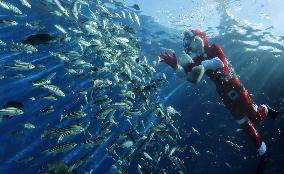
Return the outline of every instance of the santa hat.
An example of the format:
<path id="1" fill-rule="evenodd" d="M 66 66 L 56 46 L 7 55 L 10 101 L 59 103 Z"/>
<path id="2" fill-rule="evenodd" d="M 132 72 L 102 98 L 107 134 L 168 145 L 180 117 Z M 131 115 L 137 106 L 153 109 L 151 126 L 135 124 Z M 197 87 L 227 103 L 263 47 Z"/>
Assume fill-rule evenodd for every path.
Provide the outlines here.
<path id="1" fill-rule="evenodd" d="M 197 29 L 188 29 L 190 30 L 186 30 L 184 33 L 184 37 L 189 37 L 193 39 L 193 38 L 197 36 L 201 38 L 203 41 L 205 47 L 209 47 L 209 44 L 208 39 L 205 32 L 203 32 Z"/>

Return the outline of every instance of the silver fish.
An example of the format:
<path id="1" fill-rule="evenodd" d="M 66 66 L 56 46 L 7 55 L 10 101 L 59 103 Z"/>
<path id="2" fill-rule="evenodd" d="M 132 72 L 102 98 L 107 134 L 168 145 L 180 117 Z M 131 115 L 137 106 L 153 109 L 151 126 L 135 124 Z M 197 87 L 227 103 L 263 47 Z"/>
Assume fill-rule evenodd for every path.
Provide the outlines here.
<path id="1" fill-rule="evenodd" d="M 20 1 L 22 4 L 23 5 L 29 8 L 31 8 L 31 4 L 26 0 L 20 0 Z"/>
<path id="2" fill-rule="evenodd" d="M 59 9 L 65 16 L 69 17 L 68 11 L 63 7 L 59 0 L 53 0 Z"/>
<path id="3" fill-rule="evenodd" d="M 43 88 L 45 88 L 49 90 L 51 92 L 58 96 L 65 97 L 65 95 L 63 91 L 57 86 L 53 85 L 43 85 Z"/>
<path id="4" fill-rule="evenodd" d="M 0 0 L 0 5 L 1 7 L 11 11 L 17 14 L 22 15 L 23 14 L 20 9 L 10 3 Z"/>
<path id="5" fill-rule="evenodd" d="M 45 78 L 44 78 L 37 80 L 36 80 L 31 83 L 35 86 L 41 86 L 45 85 L 50 84 L 52 79 L 53 79 L 56 74 L 56 72 L 54 72 L 52 73 Z"/>
<path id="6" fill-rule="evenodd" d="M 18 108 L 12 107 L 6 107 L 2 109 L 0 109 L 0 122 L 1 120 L 1 119 L 7 117 L 7 118 L 11 118 L 15 116 L 20 115 L 24 113 L 24 111 Z"/>
<path id="7" fill-rule="evenodd" d="M 71 150 L 77 146 L 77 144 L 72 142 L 62 142 L 64 143 L 60 143 L 56 145 L 51 148 L 44 151 L 45 154 L 50 155 L 50 154 L 54 155 L 58 153 L 65 152 Z"/>

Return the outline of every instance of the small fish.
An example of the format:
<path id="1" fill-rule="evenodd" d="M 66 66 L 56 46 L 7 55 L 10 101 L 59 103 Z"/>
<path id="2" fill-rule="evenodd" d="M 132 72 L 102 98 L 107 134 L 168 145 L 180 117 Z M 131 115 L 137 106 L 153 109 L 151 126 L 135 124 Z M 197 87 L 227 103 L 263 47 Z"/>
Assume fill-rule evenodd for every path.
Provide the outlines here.
<path id="1" fill-rule="evenodd" d="M 45 107 L 39 111 L 39 115 L 41 116 L 49 114 L 53 112 L 54 112 L 54 108 L 52 105 L 50 106 Z"/>
<path id="2" fill-rule="evenodd" d="M 63 140 L 63 138 L 67 136 L 76 135 L 81 133 L 86 130 L 82 127 L 76 124 L 75 124 L 73 125 L 72 125 L 60 128 L 51 128 L 47 130 L 45 130 L 43 134 L 42 133 L 41 138 L 47 137 L 54 138 L 59 138 L 59 141 Z"/>
<path id="3" fill-rule="evenodd" d="M 122 102 L 117 102 L 113 103 L 113 106 L 123 108 L 132 108 L 130 107 L 134 104 L 131 102 L 126 100 Z"/>
<path id="4" fill-rule="evenodd" d="M 200 154 L 193 146 L 190 146 L 191 150 L 191 152 L 195 154 L 197 156 L 201 155 Z"/>
<path id="5" fill-rule="evenodd" d="M 168 114 L 173 115 L 177 114 L 177 115 L 181 116 L 181 113 L 175 110 L 174 107 L 170 106 L 168 106 L 167 109 L 166 109 Z M 194 129 L 194 128 L 193 127 L 193 129 Z"/>
<path id="6" fill-rule="evenodd" d="M 26 0 L 20 0 L 20 1 L 22 4 L 23 5 L 29 8 L 31 8 L 31 4 Z"/>
<path id="7" fill-rule="evenodd" d="M 35 127 L 35 125 L 31 123 L 26 123 L 22 124 L 24 128 L 29 129 L 34 129 Z"/>
<path id="8" fill-rule="evenodd" d="M 4 41 L 0 40 L 0 46 L 6 46 L 7 45 Z M 0 23 L 1 23 L 1 22 L 0 21 Z"/>
<path id="9" fill-rule="evenodd" d="M 82 118 L 86 116 L 87 114 L 81 110 L 77 110 L 79 111 L 73 111 L 66 114 L 65 115 L 61 114 L 61 118 L 60 121 L 64 120 L 65 119 L 78 118 L 76 119 L 81 118 Z"/>
<path id="10" fill-rule="evenodd" d="M 69 17 L 68 11 L 63 7 L 59 0 L 53 0 L 59 9 L 65 16 Z"/>
<path id="11" fill-rule="evenodd" d="M 232 166 L 227 162 L 225 162 L 225 165 L 230 168 L 232 168 Z"/>
<path id="12" fill-rule="evenodd" d="M 36 80 L 31 83 L 35 86 L 41 86 L 45 85 L 50 84 L 52 79 L 53 79 L 56 74 L 56 72 L 54 72 L 52 73 L 45 78 L 44 78 L 37 80 Z"/>
<path id="13" fill-rule="evenodd" d="M 61 90 L 60 89 L 58 86 L 52 85 L 43 85 L 43 88 L 45 88 L 49 90 L 51 92 L 58 96 L 65 97 L 65 95 L 63 91 Z"/>
<path id="14" fill-rule="evenodd" d="M 172 156 L 177 149 L 175 146 L 173 149 L 172 147 L 172 150 L 170 152 L 168 156 Z"/>
<path id="15" fill-rule="evenodd" d="M 69 62 L 70 60 L 68 57 L 63 54 L 59 53 L 56 53 L 50 52 L 50 55 L 55 57 L 59 59 L 60 61 L 65 62 Z M 76 70 L 75 73 L 77 73 Z"/>
<path id="16" fill-rule="evenodd" d="M 143 151 L 143 155 L 148 159 L 152 161 L 153 161 L 153 159 L 148 153 L 144 152 Z"/>
<path id="17" fill-rule="evenodd" d="M 24 62 L 19 60 L 15 60 L 15 64 L 13 65 L 4 65 L 3 67 L 8 69 L 19 70 L 31 70 L 35 68 L 35 66 L 33 64 Z"/>
<path id="18" fill-rule="evenodd" d="M 62 132 L 59 137 L 58 140 L 58 141 L 62 141 L 64 138 L 65 137 L 79 134 L 85 131 L 85 128 L 81 127 L 83 126 L 76 125 L 72 125 L 67 127 L 61 128 L 62 129 L 58 132 Z"/>
<path id="19" fill-rule="evenodd" d="M 139 16 L 135 13 L 134 12 L 134 17 L 136 22 L 139 27 L 141 26 Z"/>
<path id="20" fill-rule="evenodd" d="M 6 46 L 5 48 L 1 48 L 2 50 L 7 51 L 14 51 L 19 52 L 23 51 L 29 54 L 31 54 L 37 52 L 38 50 L 37 48 L 31 45 L 22 43 L 23 42 L 17 42 L 19 43 L 12 42 L 11 44 Z"/>
<path id="21" fill-rule="evenodd" d="M 107 118 L 107 114 L 108 116 L 111 112 L 116 111 L 114 109 L 110 108 L 104 108 L 100 110 L 95 114 L 95 116 L 94 117 L 98 119 L 105 119 L 106 116 Z"/>
<path id="22" fill-rule="evenodd" d="M 199 131 L 193 127 L 192 128 L 193 132 L 197 134 L 198 135 L 200 135 Z"/>
<path id="23" fill-rule="evenodd" d="M 126 17 L 126 15 L 124 11 L 121 11 L 121 13 L 124 20 Z"/>
<path id="24" fill-rule="evenodd" d="M 111 85 L 112 85 L 112 81 L 111 81 L 108 79 L 98 79 L 94 80 L 93 84 L 94 83 L 93 87 L 102 88 L 107 87 Z"/>
<path id="25" fill-rule="evenodd" d="M 126 148 L 127 148 L 131 147 L 134 143 L 134 142 L 130 140 L 126 140 L 128 141 L 123 142 L 121 146 L 121 147 Z"/>
<path id="26" fill-rule="evenodd" d="M 134 92 L 125 90 L 121 90 L 121 94 L 120 95 L 126 98 L 133 100 L 135 99 L 135 95 Z"/>
<path id="27" fill-rule="evenodd" d="M 235 148 L 239 151 L 242 151 L 240 150 L 244 147 L 243 146 L 239 146 L 239 145 L 230 141 L 226 141 L 226 143 Z"/>
<path id="28" fill-rule="evenodd" d="M 55 24 L 54 27 L 64 34 L 67 34 L 67 31 L 61 26 L 57 24 Z"/>
<path id="29" fill-rule="evenodd" d="M 142 91 L 148 91 L 159 90 L 159 87 L 155 84 L 148 84 L 150 85 L 145 85 L 142 89 Z"/>
<path id="30" fill-rule="evenodd" d="M 78 16 L 79 15 L 78 8 L 78 4 L 79 4 L 81 0 L 75 0 L 72 4 L 72 13 L 73 17 L 77 20 L 79 19 Z"/>
<path id="31" fill-rule="evenodd" d="M 14 117 L 15 116 L 19 115 L 24 114 L 24 111 L 18 108 L 14 107 L 6 107 L 1 109 L 0 110 L 0 122 L 3 118 L 7 118 L 10 119 Z"/>
<path id="32" fill-rule="evenodd" d="M 0 25 L 3 26 L 15 26 L 19 24 L 15 21 L 13 20 L 7 20 L 4 19 L 0 20 Z"/>
<path id="33" fill-rule="evenodd" d="M 168 154 L 169 150 L 170 146 L 169 148 L 169 144 L 166 144 L 164 152 L 166 154 Z"/>
<path id="34" fill-rule="evenodd" d="M 26 22 L 25 25 L 27 27 L 30 29 L 40 31 L 44 30 L 46 28 L 44 26 L 39 23 L 41 22 L 32 22 L 30 23 Z"/>
<path id="35" fill-rule="evenodd" d="M 142 115 L 142 111 L 141 113 L 140 109 L 136 108 L 131 108 L 125 112 L 127 113 L 125 114 L 130 115 Z"/>
<path id="36" fill-rule="evenodd" d="M 7 2 L 0 0 L 0 5 L 1 7 L 11 11 L 19 15 L 20 15 L 24 14 L 20 11 L 20 9 L 13 5 Z"/>
<path id="37" fill-rule="evenodd" d="M 52 154 L 53 155 L 71 150 L 77 146 L 77 144 L 72 142 L 62 142 L 64 143 L 60 143 L 56 145 L 51 148 L 44 151 L 42 152 L 48 155 Z"/>
<path id="38" fill-rule="evenodd" d="M 56 100 L 58 99 L 56 97 L 51 94 L 48 95 L 44 96 L 43 95 L 42 99 L 49 100 L 57 101 Z"/>
<path id="39" fill-rule="evenodd" d="M 108 140 L 108 137 L 103 136 L 99 136 L 94 139 L 89 139 L 82 143 L 80 144 L 83 146 L 87 148 L 92 148 L 97 145 L 102 143 Z"/>

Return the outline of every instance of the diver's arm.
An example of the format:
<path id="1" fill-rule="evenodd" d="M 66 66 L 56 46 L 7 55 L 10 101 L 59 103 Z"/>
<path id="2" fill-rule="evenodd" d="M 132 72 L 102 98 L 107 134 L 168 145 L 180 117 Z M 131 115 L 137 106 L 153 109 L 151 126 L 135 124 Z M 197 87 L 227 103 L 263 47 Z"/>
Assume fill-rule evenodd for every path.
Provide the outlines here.
<path id="1" fill-rule="evenodd" d="M 180 65 L 178 63 L 176 68 L 174 68 L 174 71 L 177 77 L 182 78 L 186 78 L 186 72 L 185 72 L 183 67 Z"/>
<path id="2" fill-rule="evenodd" d="M 216 70 L 220 68 L 223 68 L 224 66 L 224 65 L 220 58 L 218 57 L 214 57 L 213 59 L 205 60 L 201 62 L 201 65 L 203 65 L 206 72 L 206 70 Z"/>
<path id="3" fill-rule="evenodd" d="M 221 60 L 217 57 L 215 57 L 215 58 L 207 60 L 202 61 L 201 64 L 194 67 L 192 69 L 188 74 L 187 79 L 189 81 L 196 84 L 200 82 L 204 74 L 207 70 L 214 70 L 214 71 L 220 68 L 223 68 L 224 66 L 224 65 Z"/>
<path id="4" fill-rule="evenodd" d="M 164 52 L 160 54 L 161 61 L 165 62 L 167 64 L 172 67 L 174 71 L 177 76 L 178 77 L 184 79 L 182 78 L 186 79 L 186 74 L 187 74 L 183 66 L 184 65 L 190 62 L 186 62 L 186 60 L 182 60 L 187 58 L 188 57 L 184 57 L 183 53 L 180 57 L 180 61 L 178 64 L 177 59 L 177 58 L 175 54 L 170 54 L 166 52 Z"/>

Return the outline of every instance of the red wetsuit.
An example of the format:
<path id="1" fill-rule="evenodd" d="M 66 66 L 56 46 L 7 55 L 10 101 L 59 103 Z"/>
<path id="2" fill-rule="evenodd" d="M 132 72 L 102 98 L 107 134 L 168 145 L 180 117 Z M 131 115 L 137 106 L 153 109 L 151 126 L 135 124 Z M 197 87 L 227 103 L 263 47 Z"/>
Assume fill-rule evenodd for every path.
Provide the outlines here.
<path id="1" fill-rule="evenodd" d="M 227 109 L 230 111 L 237 123 L 241 124 L 246 133 L 250 136 L 257 148 L 261 147 L 262 139 L 260 135 L 254 127 L 253 123 L 258 123 L 262 121 L 267 114 L 263 105 L 259 106 L 255 105 L 248 92 L 245 88 L 241 83 L 237 76 L 233 72 L 229 65 L 225 55 L 222 50 L 220 46 L 215 44 L 209 45 L 208 39 L 205 33 L 197 30 L 191 30 L 194 34 L 201 37 L 204 43 L 205 56 L 199 56 L 194 59 L 194 63 L 184 67 L 184 71 L 187 73 L 191 71 L 193 67 L 200 65 L 203 60 L 207 59 L 211 59 L 217 57 L 222 61 L 224 67 L 216 70 L 208 70 L 204 73 L 215 83 L 216 89 L 220 96 Z"/>

